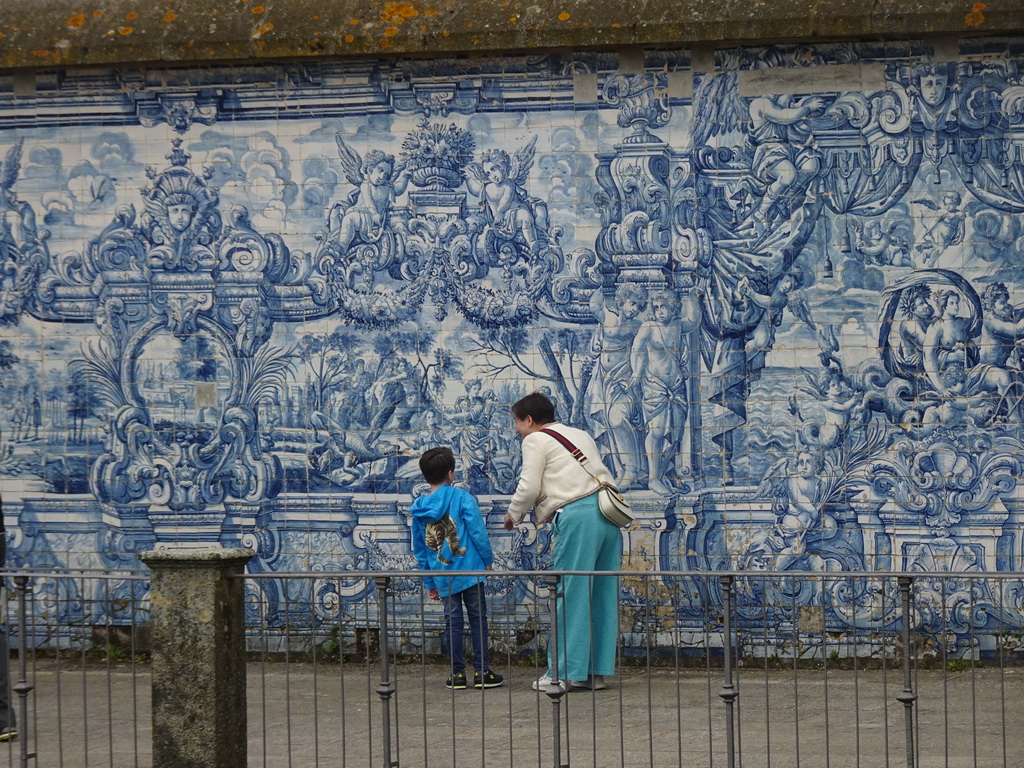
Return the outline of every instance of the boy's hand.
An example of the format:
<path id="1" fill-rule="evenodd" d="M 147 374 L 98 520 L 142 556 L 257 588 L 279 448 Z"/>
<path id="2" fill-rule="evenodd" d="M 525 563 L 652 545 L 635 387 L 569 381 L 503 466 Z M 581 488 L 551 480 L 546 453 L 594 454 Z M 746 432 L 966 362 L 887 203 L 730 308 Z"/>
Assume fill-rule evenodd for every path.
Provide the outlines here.
<path id="1" fill-rule="evenodd" d="M 427 595 L 429 599 L 434 600 L 441 600 L 437 588 L 432 588 L 427 591 Z"/>
<path id="2" fill-rule="evenodd" d="M 511 531 L 515 526 L 515 522 L 510 513 L 505 513 L 503 520 L 504 522 L 504 527 L 506 531 Z"/>
<path id="3" fill-rule="evenodd" d="M 486 565 L 485 568 L 486 571 L 492 571 L 493 569 L 492 565 Z"/>

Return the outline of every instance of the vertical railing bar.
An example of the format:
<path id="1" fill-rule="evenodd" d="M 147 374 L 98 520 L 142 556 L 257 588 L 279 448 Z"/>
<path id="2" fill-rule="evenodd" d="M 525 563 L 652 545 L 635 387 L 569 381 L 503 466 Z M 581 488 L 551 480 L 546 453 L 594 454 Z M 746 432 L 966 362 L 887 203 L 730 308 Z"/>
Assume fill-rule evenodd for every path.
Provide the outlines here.
<path id="1" fill-rule="evenodd" d="M 382 705 L 382 728 L 383 768 L 393 768 L 397 763 L 392 763 L 391 722 L 391 699 L 397 688 L 391 679 L 389 639 L 390 635 L 388 605 L 390 577 L 376 577 L 375 582 L 377 587 L 378 597 L 380 637 L 379 641 L 381 678 L 376 690 Z"/>
<path id="2" fill-rule="evenodd" d="M 713 726 L 713 692 L 710 639 L 711 603 L 709 598 L 704 607 L 704 617 L 703 626 L 706 672 L 705 677 L 706 683 L 708 734 L 708 764 L 709 768 L 714 765 L 714 736 L 715 730 Z M 704 576 L 704 594 L 709 597 L 711 593 L 711 576 Z"/>
<path id="3" fill-rule="evenodd" d="M 742 737 L 742 706 L 743 702 L 742 691 L 742 674 L 740 664 L 743 645 L 739 628 L 735 628 L 732 634 L 735 638 L 734 646 L 735 650 L 733 670 L 736 696 L 734 710 L 734 725 L 736 757 L 737 768 L 742 768 L 743 762 Z M 735 587 L 733 593 L 735 597 Z"/>
<path id="4" fill-rule="evenodd" d="M 793 675 L 794 717 L 795 751 L 795 761 L 796 768 L 800 768 L 799 686 L 799 671 L 798 666 L 800 651 L 799 622 L 799 612 L 796 602 L 796 591 L 791 594 L 791 614 L 793 626 Z"/>
<path id="5" fill-rule="evenodd" d="M 448 742 L 451 748 L 451 761 L 454 766 L 457 762 L 457 719 L 456 692 L 453 688 L 449 695 L 450 717 L 449 723 L 450 731 Z M 455 635 L 453 623 L 449 618 L 449 606 L 445 604 L 445 626 L 448 633 L 446 656 L 448 663 L 446 671 L 449 674 L 454 674 L 454 668 L 455 654 L 453 648 L 453 642 Z M 448 594 L 451 595 L 452 585 L 452 577 L 446 577 Z"/>
<path id="6" fill-rule="evenodd" d="M 88 737 L 89 733 L 88 712 L 88 693 L 87 678 L 88 660 L 87 656 L 88 652 L 84 636 L 84 613 L 83 620 L 82 633 L 83 637 L 82 644 L 82 697 L 83 739 L 84 761 L 85 768 L 89 767 L 89 752 Z M 84 595 L 84 578 L 79 578 L 78 595 Z"/>
<path id="7" fill-rule="evenodd" d="M 506 590 L 502 590 L 505 603 L 504 611 L 506 630 L 506 639 L 504 645 L 506 649 L 505 657 L 506 661 L 505 678 L 509 681 L 504 688 L 503 694 L 507 703 L 509 734 L 509 743 L 511 748 L 514 732 L 512 718 L 513 709 L 512 684 L 512 670 L 513 664 L 518 664 L 521 659 L 519 648 L 516 642 L 517 630 L 516 615 L 514 611 L 510 612 L 511 596 L 516 593 L 510 582 L 506 582 L 510 588 Z M 515 762 L 513 751 L 510 747 L 508 751 L 508 768 L 514 768 Z"/>
<path id="8" fill-rule="evenodd" d="M 369 629 L 371 625 L 371 600 L 365 599 L 363 603 L 366 630 L 365 655 L 365 662 L 368 700 L 366 709 L 367 713 L 367 725 L 369 760 L 368 764 L 372 766 L 374 762 L 374 754 L 373 749 L 375 744 L 374 729 L 375 720 L 373 716 L 373 702 L 371 698 L 373 685 L 373 663 Z M 368 578 L 367 587 L 373 584 L 376 591 L 376 583 Z M 378 647 L 380 644 L 380 629 L 378 629 Z M 378 611 L 378 627 L 380 627 L 380 619 Z"/>
<path id="9" fill-rule="evenodd" d="M 890 764 L 889 756 L 890 752 L 889 733 L 888 700 L 889 693 L 888 684 L 888 653 L 885 628 L 888 618 L 888 611 L 886 593 L 887 586 L 886 579 L 882 576 L 881 605 L 881 612 L 883 624 L 882 629 L 882 671 L 883 693 L 883 705 L 882 709 L 884 726 L 883 730 L 884 740 L 885 768 L 889 768 Z"/>
<path id="10" fill-rule="evenodd" d="M 136 636 L 137 632 L 137 599 L 136 590 L 138 582 L 132 581 L 130 585 L 130 639 L 132 695 L 133 712 L 138 712 L 138 699 L 137 695 L 138 675 L 136 656 L 137 652 Z M 139 746 L 138 717 L 133 717 L 132 721 L 135 764 L 139 766 Z"/>
<path id="11" fill-rule="evenodd" d="M 973 763 L 975 768 L 978 766 L 978 734 L 977 689 L 977 663 L 980 658 L 980 645 L 977 640 L 973 618 L 976 614 L 976 597 L 975 580 L 968 577 L 969 581 L 970 608 L 969 617 L 969 646 L 971 657 L 971 701 L 972 723 L 972 743 Z"/>
<path id="12" fill-rule="evenodd" d="M 646 636 L 646 666 L 648 725 L 648 749 L 651 768 L 654 768 L 654 738 L 652 676 L 652 648 L 655 640 L 652 634 L 654 624 L 651 607 L 650 576 L 645 574 L 642 578 L 644 583 L 645 605 L 644 611 L 647 625 Z M 596 698 L 595 705 L 592 709 L 595 716 L 595 756 L 596 754 Z M 624 710 L 620 700 L 620 714 Z M 596 690 L 591 693 L 596 697 Z M 621 698 L 621 685 L 619 688 Z M 625 729 L 620 728 L 620 732 Z"/>
<path id="13" fill-rule="evenodd" d="M 830 733 L 828 660 L 829 662 L 827 635 L 827 621 L 826 608 L 828 601 L 822 600 L 822 619 L 821 640 L 823 672 L 823 688 L 825 751 L 825 768 L 831 768 L 831 744 Z M 828 583 L 828 576 L 821 576 L 822 595 L 826 594 Z"/>
<path id="14" fill-rule="evenodd" d="M 424 578 L 420 577 L 418 596 L 420 609 L 419 614 L 421 646 L 420 658 L 421 672 L 420 698 L 421 704 L 423 752 L 423 763 L 425 767 L 429 765 L 429 736 L 427 712 L 428 699 L 427 694 L 426 667 L 426 650 L 427 642 L 425 588 Z"/>
<path id="15" fill-rule="evenodd" d="M 921 707 L 916 705 L 915 701 L 913 721 L 914 722 L 915 746 L 915 768 L 920 768 L 921 758 L 921 741 L 920 737 L 921 727 L 920 721 L 921 715 Z M 919 677 L 920 673 L 919 650 L 911 656 L 911 664 L 913 687 L 916 697 L 917 693 L 920 689 L 920 682 Z"/>
<path id="16" fill-rule="evenodd" d="M 481 768 L 486 768 L 486 732 L 488 721 L 486 714 L 486 689 L 482 684 L 479 691 L 481 699 L 481 717 L 480 722 L 481 744 Z M 479 639 L 483 647 L 483 656 L 487 660 L 483 670 L 479 670 L 482 674 L 487 672 L 490 666 L 489 643 L 483 641 L 488 636 L 487 624 L 490 612 L 484 609 L 480 626 L 480 634 Z M 486 609 L 487 576 L 479 586 L 481 593 L 481 603 Z M 474 680 L 476 671 L 474 663 Z"/>
<path id="17" fill-rule="evenodd" d="M 625 745 L 624 698 L 621 682 L 617 689 L 619 720 L 619 736 L 618 740 L 619 754 L 619 764 L 621 768 L 625 768 Z M 622 651 L 623 645 L 621 634 L 617 632 L 616 653 L 616 669 L 620 671 L 620 682 L 623 659 Z"/>
<path id="18" fill-rule="evenodd" d="M 915 759 L 914 704 L 917 697 L 914 691 L 911 674 L 912 654 L 910 643 L 910 592 L 914 577 L 906 576 L 899 576 L 898 582 L 901 599 L 903 655 L 903 688 L 896 698 L 904 705 L 904 721 L 906 745 L 906 762 L 907 768 L 915 768 Z"/>
<path id="19" fill-rule="evenodd" d="M 589 693 L 591 701 L 591 747 L 590 752 L 593 760 L 596 764 L 598 751 L 597 742 L 597 696 L 596 691 L 592 687 Z M 589 650 L 589 657 L 591 660 L 591 669 L 593 669 L 593 661 L 595 658 L 595 639 L 593 633 L 590 633 L 589 638 L 590 647 Z M 619 729 L 621 734 L 622 728 L 621 722 L 623 710 L 621 692 L 621 686 L 619 686 L 618 696 L 619 700 L 620 725 Z M 589 585 L 588 598 L 592 601 L 593 593 L 593 576 L 588 576 Z M 588 614 L 592 616 L 592 602 Z"/>
<path id="20" fill-rule="evenodd" d="M 564 595 L 564 584 L 558 574 L 553 574 L 544 578 L 549 587 L 549 595 L 548 599 L 551 628 L 549 652 L 551 672 L 551 684 L 546 692 L 552 704 L 553 744 L 553 765 L 557 768 L 564 768 L 561 759 L 561 699 L 566 691 L 566 687 L 561 682 L 560 676 L 563 670 L 559 670 L 559 627 L 558 598 L 561 590 Z"/>
<path id="21" fill-rule="evenodd" d="M 344 768 L 347 760 L 347 700 L 345 684 L 346 676 L 345 636 L 343 630 L 343 619 L 346 614 L 347 608 L 343 599 L 342 581 L 339 577 L 336 581 L 336 589 L 338 596 L 338 603 L 339 607 L 337 633 L 338 644 L 339 682 L 339 697 L 341 713 L 341 720 L 340 737 L 341 741 L 340 758 L 340 767 Z"/>
<path id="22" fill-rule="evenodd" d="M 542 731 L 541 708 L 538 704 L 535 711 L 536 715 L 535 720 L 537 735 L 536 743 L 537 747 L 537 765 L 542 766 Z M 539 640 L 541 636 L 538 625 L 538 633 L 534 638 L 536 650 L 534 654 L 535 665 L 534 674 L 535 679 L 539 679 L 539 675 L 541 660 Z M 532 613 L 537 619 L 539 625 L 540 622 L 541 610 L 539 604 L 539 596 L 535 588 L 532 593 L 533 607 Z M 534 579 L 535 586 L 538 581 L 542 584 L 547 584 L 543 579 Z M 538 690 L 537 697 L 539 703 L 540 692 Z M 545 661 L 545 670 L 547 665 Z"/>
<path id="23" fill-rule="evenodd" d="M 264 768 L 267 768 L 268 751 L 267 746 L 267 668 L 269 641 L 269 613 L 270 609 L 269 596 L 269 590 L 261 586 L 262 582 L 257 581 L 255 585 L 260 595 L 260 615 L 259 619 L 261 639 L 260 648 L 260 667 L 261 687 L 260 691 L 262 728 L 261 733 L 261 742 Z M 265 582 L 269 584 L 278 583 L 278 579 L 273 582 Z"/>
<path id="24" fill-rule="evenodd" d="M 112 639 L 112 629 L 111 616 L 112 606 L 109 595 L 109 580 L 105 577 L 102 581 L 102 587 L 104 595 L 103 599 L 107 645 L 105 651 L 105 667 L 107 686 L 107 709 L 108 713 L 107 724 L 107 729 L 109 752 L 109 768 L 114 768 L 113 757 L 113 703 L 111 650 L 113 646 Z"/>
<path id="25" fill-rule="evenodd" d="M 57 632 L 57 648 L 56 655 L 57 659 L 56 672 L 57 722 L 58 759 L 62 766 L 64 759 L 63 748 L 63 695 L 61 665 L 62 657 L 60 634 L 61 599 L 61 591 L 58 587 L 55 593 L 55 600 Z M 71 652 L 70 643 L 71 631 L 69 626 L 68 630 L 69 642 L 69 657 Z M 60 583 L 55 577 L 55 583 Z"/>
<path id="26" fill-rule="evenodd" d="M 940 583 L 941 613 L 942 638 L 941 647 L 942 664 L 943 716 L 944 766 L 949 768 L 950 751 L 949 736 L 949 677 L 948 640 L 949 635 L 948 628 L 948 612 L 944 609 L 948 602 L 946 593 L 947 583 L 944 578 Z"/>
<path id="27" fill-rule="evenodd" d="M 764 706 L 766 758 L 767 768 L 771 768 L 772 763 L 771 740 L 771 724 L 769 658 L 767 651 L 769 644 L 768 626 L 769 622 L 769 607 L 765 598 L 764 615 L 762 623 L 764 668 L 765 706 Z M 761 585 L 760 593 L 766 596 L 767 577 L 760 577 Z"/>
<path id="28" fill-rule="evenodd" d="M 1003 637 L 999 643 L 1000 694 L 1001 738 L 1004 767 L 1008 764 L 1007 757 L 1007 747 L 1006 732 L 1007 728 L 1006 717 L 1006 672 L 1005 667 L 1006 631 L 1004 601 L 1005 578 L 998 578 L 999 588 L 999 614 L 1004 627 Z"/>
<path id="29" fill-rule="evenodd" d="M 24 730 L 28 721 L 28 696 L 33 687 L 29 682 L 27 676 L 27 648 L 29 644 L 28 631 L 28 619 L 27 615 L 28 603 L 27 596 L 30 589 L 27 576 L 15 576 L 15 583 L 17 588 L 19 637 L 18 650 L 18 674 L 19 678 L 12 690 L 19 696 L 18 707 L 18 715 L 19 727 Z M 20 766 L 27 768 L 29 759 L 35 755 L 28 752 L 28 738 L 23 733 L 19 738 Z M 1 663 L 9 664 L 9 658 L 4 658 Z"/>
<path id="30" fill-rule="evenodd" d="M 855 723 L 855 762 L 856 768 L 860 768 L 861 762 L 861 723 L 859 677 L 859 657 L 857 619 L 857 594 L 855 577 L 850 575 L 850 593 L 852 597 L 853 609 L 851 613 L 852 617 L 853 659 L 852 657 L 853 674 Z M 869 584 L 866 583 L 867 577 L 865 577 L 865 592 Z"/>
<path id="31" fill-rule="evenodd" d="M 723 683 L 719 696 L 725 703 L 727 767 L 736 768 L 734 721 L 734 705 L 738 695 L 733 682 L 731 617 L 733 606 L 733 587 L 734 577 L 729 575 L 719 577 L 723 595 L 723 620 L 724 640 L 723 644 L 724 656 Z"/>
<path id="32" fill-rule="evenodd" d="M 315 583 L 312 578 L 308 578 L 308 593 L 310 597 L 308 604 L 311 640 L 311 648 L 313 671 L 312 683 L 313 691 L 313 729 L 314 751 L 314 765 L 319 766 L 320 743 L 319 738 L 319 689 L 318 682 L 319 678 L 318 659 L 318 627 L 315 609 Z"/>
<path id="33" fill-rule="evenodd" d="M 683 713 L 683 703 L 681 673 L 681 631 L 677 619 L 673 626 L 673 633 L 675 640 L 673 646 L 675 673 L 676 711 L 677 759 L 680 768 L 682 764 L 683 746 L 683 730 L 684 726 Z"/>
<path id="34" fill-rule="evenodd" d="M 282 581 L 284 601 L 284 615 L 283 619 L 284 637 L 284 665 L 285 689 L 284 693 L 286 722 L 285 729 L 288 768 L 293 766 L 292 757 L 293 735 L 291 709 L 291 638 L 292 604 L 289 580 L 285 577 Z"/>
<path id="35" fill-rule="evenodd" d="M 33 696 L 31 708 L 32 712 L 33 727 L 31 745 L 26 741 L 25 748 L 28 758 L 38 764 L 38 698 Z M 36 590 L 31 588 L 27 596 L 27 620 L 29 637 L 36 637 L 35 625 L 36 619 Z M 32 669 L 30 683 L 35 691 L 38 683 L 38 650 L 37 643 L 32 642 L 27 647 Z M 4 660 L 9 663 L 9 658 Z"/>
<path id="36" fill-rule="evenodd" d="M 400 703 L 397 695 L 392 695 L 390 701 L 392 709 L 393 736 L 392 765 L 399 765 L 401 761 L 401 719 Z M 395 693 L 399 687 L 400 666 L 397 662 L 401 643 L 399 639 L 393 649 L 389 641 L 387 646 L 390 660 L 391 680 Z M 394 634 L 400 638 L 401 630 L 399 613 L 397 609 L 397 602 L 398 598 L 397 591 L 389 589 L 390 610 L 388 615 L 391 620 Z"/>
<path id="37" fill-rule="evenodd" d="M 560 706 L 561 738 L 562 738 L 561 759 L 565 761 L 560 765 L 567 765 L 571 762 L 572 746 L 571 738 L 572 733 L 569 727 L 570 719 L 570 701 L 563 696 L 568 690 L 569 681 L 567 668 L 557 673 L 561 683 L 560 689 L 564 694 L 559 698 Z M 561 636 L 566 639 L 563 644 L 567 646 L 568 630 L 565 597 L 566 581 L 567 577 L 563 576 L 559 583 L 560 596 L 562 597 L 562 610 L 558 616 L 561 626 Z M 566 654 L 566 664 L 568 664 L 568 649 Z M 583 577 L 589 581 L 591 577 Z M 593 609 L 591 605 L 588 613 Z"/>

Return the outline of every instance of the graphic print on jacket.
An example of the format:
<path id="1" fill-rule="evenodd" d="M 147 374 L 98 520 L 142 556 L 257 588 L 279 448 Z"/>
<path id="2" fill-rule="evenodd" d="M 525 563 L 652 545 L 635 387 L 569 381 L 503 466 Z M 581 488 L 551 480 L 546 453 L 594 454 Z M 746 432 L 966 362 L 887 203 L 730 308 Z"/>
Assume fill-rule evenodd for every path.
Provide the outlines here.
<path id="1" fill-rule="evenodd" d="M 447 512 L 440 519 L 425 526 L 425 542 L 428 548 L 437 552 L 438 562 L 450 566 L 455 558 L 461 558 L 466 552 L 466 548 L 461 546 L 456 525 Z"/>

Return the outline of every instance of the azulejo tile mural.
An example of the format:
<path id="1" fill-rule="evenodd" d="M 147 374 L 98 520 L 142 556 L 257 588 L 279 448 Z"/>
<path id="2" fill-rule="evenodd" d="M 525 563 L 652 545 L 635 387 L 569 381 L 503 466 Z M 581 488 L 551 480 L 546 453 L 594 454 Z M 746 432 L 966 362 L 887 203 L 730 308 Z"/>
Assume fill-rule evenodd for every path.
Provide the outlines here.
<path id="1" fill-rule="evenodd" d="M 407 510 L 419 483 L 416 458 L 426 446 L 452 445 L 462 480 L 482 500 L 504 568 L 542 564 L 548 536 L 527 526 L 506 536 L 496 524 L 516 480 L 519 454 L 507 407 L 529 390 L 547 391 L 563 420 L 593 431 L 642 518 L 628 536 L 630 568 L 815 570 L 1012 570 L 1021 568 L 1022 461 L 1024 288 L 1024 40 L 960 41 L 960 55 L 944 59 L 920 42 L 717 50 L 713 68 L 693 66 L 686 51 L 647 51 L 643 67 L 609 53 L 428 61 L 373 61 L 136 72 L 39 73 L 32 96 L 1 89 L 0 316 L 0 476 L 16 564 L 108 568 L 135 564 L 138 550 L 188 543 L 252 546 L 254 571 L 409 567 Z M 780 606 L 825 605 L 829 627 L 867 629 L 890 621 L 884 595 L 794 582 L 775 585 Z M 975 594 L 989 614 L 972 613 L 954 634 L 1024 609 L 1016 597 Z M 672 582 L 682 625 L 716 598 L 697 584 Z M 323 621 L 360 590 L 326 582 L 313 598 Z M 267 581 L 270 609 L 284 611 L 285 596 Z"/>

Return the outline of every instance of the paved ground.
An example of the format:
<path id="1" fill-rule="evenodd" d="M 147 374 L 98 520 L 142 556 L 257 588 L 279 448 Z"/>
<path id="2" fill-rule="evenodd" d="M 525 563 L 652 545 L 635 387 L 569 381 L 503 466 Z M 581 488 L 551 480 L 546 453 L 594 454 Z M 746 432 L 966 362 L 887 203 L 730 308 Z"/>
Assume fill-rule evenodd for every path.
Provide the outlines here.
<path id="1" fill-rule="evenodd" d="M 766 672 L 744 669 L 739 679 L 737 766 L 906 766 L 903 707 L 895 698 L 903 684 L 899 673 L 835 671 Z M 721 684 L 718 671 L 676 670 L 626 668 L 605 691 L 567 693 L 560 708 L 561 764 L 579 768 L 602 766 L 726 766 L 724 705 L 717 695 Z M 529 688 L 536 670 L 519 667 L 504 669 L 510 685 L 486 691 L 447 691 L 441 668 L 416 664 L 397 666 L 398 695 L 393 710 L 392 759 L 402 768 L 421 766 L 496 767 L 555 766 L 552 702 Z M 250 666 L 249 689 L 249 766 L 308 768 L 318 766 L 384 766 L 381 704 L 374 691 L 378 680 L 376 666 L 276 664 Z M 149 738 L 149 668 L 145 665 L 88 668 L 39 662 L 25 744 L 39 756 L 27 765 L 43 768 L 152 766 Z M 935 766 L 1024 767 L 1024 669 L 918 673 L 920 768 Z M 0 746 L 0 766 L 19 766 L 22 741 Z"/>

